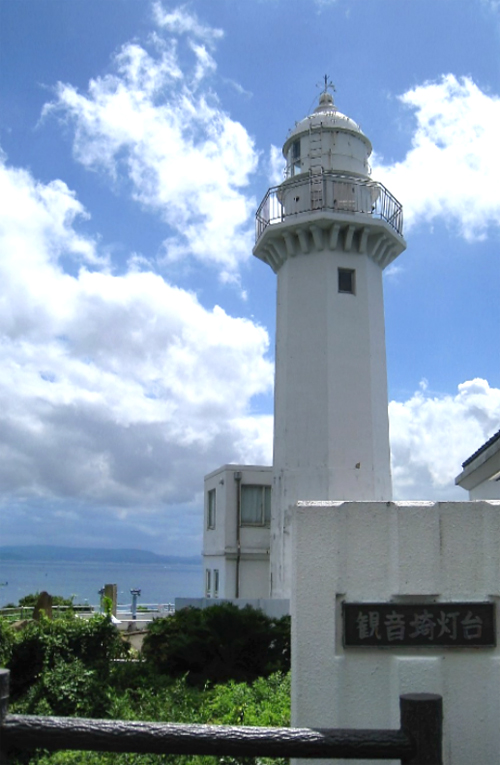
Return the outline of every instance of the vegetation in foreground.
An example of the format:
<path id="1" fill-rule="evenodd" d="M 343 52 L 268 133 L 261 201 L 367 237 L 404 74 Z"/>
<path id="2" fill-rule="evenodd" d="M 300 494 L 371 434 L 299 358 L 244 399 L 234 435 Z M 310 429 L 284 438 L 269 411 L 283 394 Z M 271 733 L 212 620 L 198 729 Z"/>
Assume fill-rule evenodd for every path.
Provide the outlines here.
<path id="1" fill-rule="evenodd" d="M 132 658 L 130 649 L 108 617 L 99 615 L 84 621 L 70 612 L 50 620 L 42 615 L 39 621 L 28 621 L 21 625 L 13 625 L 0 618 L 0 666 L 11 669 L 11 695 L 9 711 L 20 713 L 172 722 L 282 726 L 289 725 L 289 619 L 274 620 L 253 609 L 239 610 L 227 603 L 204 610 L 188 609 L 154 622 L 145 642 L 143 656 Z M 171 765 L 187 765 L 188 761 L 200 765 L 250 763 L 254 761 L 226 758 L 222 761 L 214 758 L 68 752 L 50 753 L 20 753 L 12 759 L 13 764 L 64 765 L 74 763 L 133 763 L 139 765 L 167 762 Z"/>

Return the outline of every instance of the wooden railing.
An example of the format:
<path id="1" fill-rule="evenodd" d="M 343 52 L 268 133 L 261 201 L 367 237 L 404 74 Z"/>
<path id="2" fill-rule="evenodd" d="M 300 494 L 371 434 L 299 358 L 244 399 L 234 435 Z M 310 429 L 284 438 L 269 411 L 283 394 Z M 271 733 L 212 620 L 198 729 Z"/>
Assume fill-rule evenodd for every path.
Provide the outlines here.
<path id="1" fill-rule="evenodd" d="M 381 759 L 400 760 L 403 765 L 442 765 L 442 698 L 433 694 L 408 694 L 400 697 L 400 730 L 379 730 L 295 728 L 266 728 L 238 726 L 193 725 L 17 715 L 8 713 L 9 675 L 8 670 L 0 670 L 0 764 L 7 765 L 10 751 L 40 748 L 51 750 L 77 750 L 122 753 L 231 756 L 235 757 Z"/>

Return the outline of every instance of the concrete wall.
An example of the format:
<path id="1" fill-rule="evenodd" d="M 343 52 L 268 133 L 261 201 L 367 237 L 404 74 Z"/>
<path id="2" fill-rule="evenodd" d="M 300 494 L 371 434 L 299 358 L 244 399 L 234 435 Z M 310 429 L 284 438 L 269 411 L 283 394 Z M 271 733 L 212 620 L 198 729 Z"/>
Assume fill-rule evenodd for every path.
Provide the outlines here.
<path id="1" fill-rule="evenodd" d="M 204 563 L 204 587 L 203 592 L 207 598 L 230 598 L 236 592 L 236 554 L 215 556 L 205 555 L 203 559 Z M 269 555 L 263 553 L 259 555 L 255 554 L 250 555 L 242 554 L 239 564 L 239 594 L 242 599 L 249 599 L 261 598 L 269 594 Z M 209 594 L 206 590 L 206 569 L 211 570 L 211 589 Z M 215 570 L 219 571 L 219 589 L 217 595 L 214 588 Z"/>
<path id="2" fill-rule="evenodd" d="M 470 490 L 469 495 L 470 500 L 489 499 L 500 499 L 500 481 L 498 480 L 485 480 L 477 486 Z"/>
<path id="3" fill-rule="evenodd" d="M 269 594 L 269 555 L 256 557 L 248 559 L 244 556 L 240 562 L 240 598 L 247 599 L 257 599 Z"/>
<path id="4" fill-rule="evenodd" d="M 212 591 L 209 595 L 213 596 L 213 570 L 219 570 L 219 597 L 235 597 L 236 589 L 237 570 L 239 567 L 239 597 L 248 598 L 265 597 L 269 595 L 269 563 L 270 529 L 269 525 L 255 526 L 240 526 L 238 540 L 238 513 L 237 502 L 239 486 L 248 485 L 272 486 L 272 468 L 267 466 L 248 466 L 235 464 L 222 466 L 205 477 L 205 501 L 203 542 L 204 578 L 202 591 L 206 594 L 205 578 L 207 568 L 212 572 Z M 211 489 L 216 491 L 216 520 L 214 528 L 208 528 L 208 493 Z M 240 476 L 235 481 L 235 474 Z"/>
<path id="5" fill-rule="evenodd" d="M 422 602 L 494 601 L 497 611 L 500 600 L 500 501 L 436 503 L 424 502 L 405 503 L 339 502 L 298 503 L 293 520 L 292 648 L 292 724 L 317 727 L 399 727 L 399 694 L 411 692 L 433 692 L 444 696 L 444 762 L 448 765 L 493 765 L 500 758 L 500 649 L 496 648 L 343 648 L 342 639 L 341 601 L 409 603 Z"/>
<path id="6" fill-rule="evenodd" d="M 274 469 L 271 568 L 273 597 L 289 597 L 291 581 L 291 554 L 289 549 L 288 508 L 303 499 L 388 500 L 392 499 L 388 420 L 385 339 L 381 268 L 366 254 L 347 252 L 339 247 L 336 251 L 323 250 L 287 259 L 278 273 L 274 442 Z M 355 270 L 355 294 L 340 293 L 338 287 L 338 267 Z"/>
<path id="7" fill-rule="evenodd" d="M 491 440 L 484 445 L 476 456 L 466 463 L 462 472 L 455 480 L 456 484 L 469 491 L 469 500 L 490 499 L 500 499 L 500 441 L 496 434 Z"/>

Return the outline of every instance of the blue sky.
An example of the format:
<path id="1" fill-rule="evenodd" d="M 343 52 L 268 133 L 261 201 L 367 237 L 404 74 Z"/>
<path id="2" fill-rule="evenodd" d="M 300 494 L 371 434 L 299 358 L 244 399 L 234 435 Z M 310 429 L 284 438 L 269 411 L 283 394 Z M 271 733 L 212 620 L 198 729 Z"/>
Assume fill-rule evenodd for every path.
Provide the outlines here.
<path id="1" fill-rule="evenodd" d="M 335 82 L 338 108 L 359 123 L 373 144 L 373 178 L 384 183 L 404 205 L 407 251 L 387 270 L 384 281 L 394 496 L 400 499 L 459 499 L 467 496 L 453 484 L 462 462 L 500 427 L 500 252 L 500 3 L 493 0 L 199 0 L 184 4 L 139 0 L 0 0 L 0 353 L 0 543 L 144 548 L 171 554 L 194 554 L 201 549 L 202 476 L 225 462 L 269 463 L 271 459 L 275 275 L 252 255 L 254 213 L 265 192 L 281 175 L 280 149 L 290 128 L 314 108 L 325 72 Z"/>

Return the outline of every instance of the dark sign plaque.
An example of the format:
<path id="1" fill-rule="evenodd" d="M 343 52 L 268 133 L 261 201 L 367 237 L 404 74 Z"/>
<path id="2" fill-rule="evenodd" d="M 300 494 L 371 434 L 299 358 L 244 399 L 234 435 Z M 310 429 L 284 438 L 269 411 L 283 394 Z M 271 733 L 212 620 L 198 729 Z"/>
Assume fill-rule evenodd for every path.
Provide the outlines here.
<path id="1" fill-rule="evenodd" d="M 370 647 L 427 646 L 450 647 L 496 647 L 495 610 L 495 603 L 485 602 L 405 604 L 395 603 L 344 603 L 342 604 L 343 614 L 343 643 L 345 647 Z"/>

